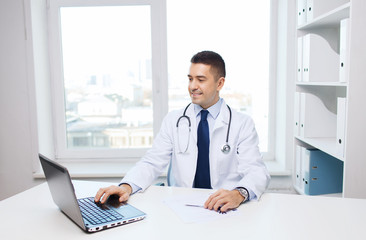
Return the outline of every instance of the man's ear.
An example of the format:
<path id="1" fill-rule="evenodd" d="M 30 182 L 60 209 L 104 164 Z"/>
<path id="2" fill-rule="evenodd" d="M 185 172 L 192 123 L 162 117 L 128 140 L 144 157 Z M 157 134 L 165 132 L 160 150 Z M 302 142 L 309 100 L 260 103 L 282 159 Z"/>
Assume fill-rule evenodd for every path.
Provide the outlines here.
<path id="1" fill-rule="evenodd" d="M 220 91 L 224 85 L 225 81 L 225 78 L 224 77 L 220 77 L 218 80 L 217 91 Z"/>

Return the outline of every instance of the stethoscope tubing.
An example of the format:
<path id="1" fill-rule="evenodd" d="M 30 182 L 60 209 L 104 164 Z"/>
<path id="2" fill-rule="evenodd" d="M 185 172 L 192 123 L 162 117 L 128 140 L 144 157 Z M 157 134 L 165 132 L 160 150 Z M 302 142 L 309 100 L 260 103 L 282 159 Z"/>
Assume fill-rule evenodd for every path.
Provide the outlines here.
<path id="1" fill-rule="evenodd" d="M 188 120 L 189 126 L 190 127 L 191 127 L 191 123 L 190 119 L 186 114 L 186 112 L 188 108 L 191 104 L 190 102 L 186 107 L 184 111 L 182 116 L 179 117 L 177 121 L 176 126 L 178 128 L 180 120 L 183 118 L 186 118 Z"/>
<path id="2" fill-rule="evenodd" d="M 226 142 L 224 146 L 223 145 L 222 150 L 224 153 L 228 153 L 230 151 L 230 147 L 228 143 L 230 130 L 232 117 L 232 113 L 231 108 L 227 105 L 229 112 L 229 120 L 227 132 L 226 137 Z M 191 104 L 192 103 L 189 103 L 184 110 L 183 115 L 178 118 L 176 125 L 177 129 L 179 127 L 179 123 L 182 118 L 186 118 L 188 121 L 189 127 L 189 131 L 191 131 L 191 123 L 190 119 L 186 114 L 186 112 L 188 108 Z M 187 147 L 184 152 L 186 152 L 188 148 L 188 144 Z"/>

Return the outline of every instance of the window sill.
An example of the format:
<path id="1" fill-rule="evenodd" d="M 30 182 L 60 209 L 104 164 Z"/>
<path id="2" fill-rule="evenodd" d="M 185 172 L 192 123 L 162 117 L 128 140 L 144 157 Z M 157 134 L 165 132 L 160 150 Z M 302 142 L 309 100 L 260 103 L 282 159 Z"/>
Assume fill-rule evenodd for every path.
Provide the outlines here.
<path id="1" fill-rule="evenodd" d="M 58 162 L 67 168 L 72 178 L 121 178 L 135 165 L 135 161 L 127 162 L 99 162 L 85 161 L 81 162 L 80 161 L 76 162 Z M 291 176 L 291 170 L 287 170 L 283 165 L 276 161 L 264 161 L 271 176 Z M 45 177 L 43 172 L 41 168 L 40 170 L 34 173 L 33 176 L 36 179 L 41 179 Z M 166 177 L 166 172 L 162 173 L 162 177 Z"/>
<path id="2" fill-rule="evenodd" d="M 84 161 L 68 162 L 70 161 L 64 162 L 60 161 L 59 163 L 67 168 L 72 178 L 122 178 L 128 171 L 130 169 L 136 164 L 132 161 L 130 162 L 102 162 Z M 42 169 L 41 169 L 33 174 L 33 178 L 45 178 L 44 173 Z"/>
<path id="3" fill-rule="evenodd" d="M 281 163 L 277 161 L 273 160 L 264 161 L 264 162 L 271 176 L 290 176 L 292 175 L 292 171 L 288 169 Z"/>

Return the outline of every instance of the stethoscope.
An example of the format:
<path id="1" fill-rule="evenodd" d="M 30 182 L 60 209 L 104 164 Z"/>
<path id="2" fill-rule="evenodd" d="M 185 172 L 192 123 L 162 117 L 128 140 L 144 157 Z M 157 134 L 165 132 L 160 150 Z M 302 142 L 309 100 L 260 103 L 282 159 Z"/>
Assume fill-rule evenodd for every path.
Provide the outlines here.
<path id="1" fill-rule="evenodd" d="M 229 144 L 228 143 L 230 129 L 232 116 L 231 108 L 227 105 L 229 111 L 230 117 L 229 115 L 229 120 L 227 132 L 226 137 L 226 143 L 222 146 L 221 151 L 226 154 L 227 154 L 230 152 L 231 148 Z M 191 123 L 190 118 L 186 115 L 186 111 L 191 104 L 190 102 L 186 107 L 183 113 L 183 115 L 178 118 L 176 125 L 177 129 L 179 129 L 179 125 L 180 121 L 182 118 L 186 118 L 188 122 L 189 131 L 189 135 L 191 131 Z M 179 153 L 184 153 L 188 150 L 189 142 L 189 136 L 188 139 L 188 143 L 184 151 L 181 151 L 180 147 L 179 138 L 179 133 L 178 136 L 178 141 L 179 149 Z"/>

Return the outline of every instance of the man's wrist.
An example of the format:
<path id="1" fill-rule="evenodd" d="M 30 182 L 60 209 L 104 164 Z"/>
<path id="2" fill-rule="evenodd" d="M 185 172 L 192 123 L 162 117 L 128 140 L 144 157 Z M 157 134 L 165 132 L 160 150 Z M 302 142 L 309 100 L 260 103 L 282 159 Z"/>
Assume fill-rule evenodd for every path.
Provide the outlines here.
<path id="1" fill-rule="evenodd" d="M 243 201 L 240 203 L 243 203 L 247 201 L 248 199 L 249 201 L 249 192 L 246 188 L 242 187 L 238 187 L 234 189 L 235 191 L 236 189 L 243 198 Z"/>
<path id="2" fill-rule="evenodd" d="M 127 190 L 125 191 L 127 191 L 129 195 L 131 195 L 133 190 L 132 189 L 131 185 L 127 183 L 122 183 L 118 186 L 125 189 Z"/>

